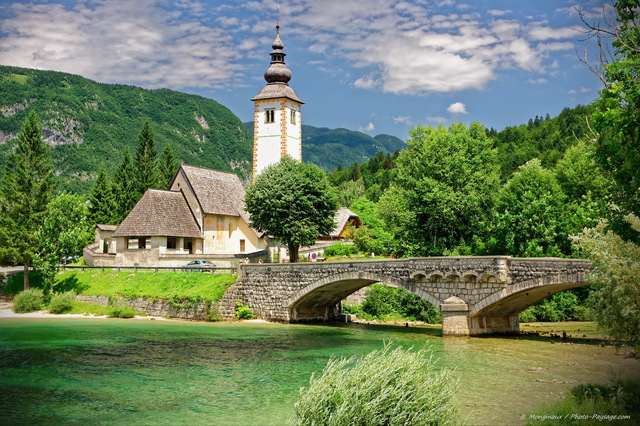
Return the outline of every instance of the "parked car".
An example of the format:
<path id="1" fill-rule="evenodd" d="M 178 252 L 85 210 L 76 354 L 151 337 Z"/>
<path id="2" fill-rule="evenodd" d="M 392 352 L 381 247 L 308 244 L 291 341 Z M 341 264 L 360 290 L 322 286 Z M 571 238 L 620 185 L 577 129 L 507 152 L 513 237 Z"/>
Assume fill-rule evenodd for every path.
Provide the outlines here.
<path id="1" fill-rule="evenodd" d="M 213 269 L 217 266 L 212 262 L 207 260 L 193 260 L 187 264 L 182 267 L 184 269 Z"/>

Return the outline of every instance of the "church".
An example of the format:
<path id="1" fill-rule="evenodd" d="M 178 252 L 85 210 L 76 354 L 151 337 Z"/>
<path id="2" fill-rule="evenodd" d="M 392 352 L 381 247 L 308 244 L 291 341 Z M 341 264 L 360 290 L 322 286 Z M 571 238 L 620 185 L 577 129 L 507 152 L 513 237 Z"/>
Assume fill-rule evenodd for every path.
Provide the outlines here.
<path id="1" fill-rule="evenodd" d="M 120 225 L 97 225 L 95 244 L 85 247 L 83 255 L 88 266 L 101 266 L 180 267 L 192 260 L 203 259 L 211 261 L 218 267 L 235 267 L 241 262 L 281 262 L 287 260 L 286 250 L 252 227 L 244 205 L 245 192 L 240 180 L 235 174 L 182 164 L 175 174 L 168 190 L 148 189 Z M 264 75 L 267 84 L 252 100 L 254 104 L 254 131 L 252 172 L 253 178 L 270 165 L 278 162 L 286 154 L 302 162 L 302 136 L 301 107 L 303 103 L 289 84 L 292 75 L 285 63 L 284 45 L 280 39 L 279 26 L 276 26 L 276 36 L 272 45 L 271 62 Z M 309 256 L 314 260 L 334 240 L 343 239 L 347 226 L 361 224 L 358 216 L 343 207 L 335 214 L 336 228 L 330 236 L 318 241 L 314 246 L 301 248 L 300 257 Z"/>

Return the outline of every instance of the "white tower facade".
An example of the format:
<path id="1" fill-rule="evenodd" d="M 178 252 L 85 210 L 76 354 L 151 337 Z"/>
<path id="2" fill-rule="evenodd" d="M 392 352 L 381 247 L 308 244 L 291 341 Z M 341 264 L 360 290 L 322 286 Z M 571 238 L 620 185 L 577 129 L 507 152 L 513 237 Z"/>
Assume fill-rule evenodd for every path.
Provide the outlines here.
<path id="1" fill-rule="evenodd" d="M 301 107 L 303 103 L 292 88 L 288 84 L 291 78 L 291 72 L 286 66 L 284 60 L 283 44 L 279 35 L 279 26 L 276 26 L 276 37 L 272 46 L 270 66 L 263 75 L 268 84 L 252 99 L 254 103 L 254 135 L 252 172 L 254 178 L 267 167 L 272 164 L 279 162 L 282 157 L 288 155 L 297 160 L 302 162 L 302 124 Z"/>

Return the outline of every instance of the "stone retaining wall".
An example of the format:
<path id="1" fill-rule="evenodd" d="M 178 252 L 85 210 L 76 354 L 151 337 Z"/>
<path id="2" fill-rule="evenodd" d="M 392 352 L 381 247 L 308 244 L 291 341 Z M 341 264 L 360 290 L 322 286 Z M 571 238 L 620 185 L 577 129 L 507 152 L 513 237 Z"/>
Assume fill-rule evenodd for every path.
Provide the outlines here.
<path id="1" fill-rule="evenodd" d="M 172 318 L 194 320 L 210 320 L 216 316 L 220 319 L 216 302 L 207 303 L 202 301 L 196 305 L 191 305 L 187 303 L 183 306 L 176 306 L 166 301 L 141 298 L 134 299 L 122 298 L 114 298 L 95 296 L 76 296 L 76 300 L 83 302 L 105 306 L 112 306 L 122 304 L 132 308 L 137 311 L 144 312 L 150 316 L 167 317 Z M 235 309 L 231 317 L 235 316 Z"/>

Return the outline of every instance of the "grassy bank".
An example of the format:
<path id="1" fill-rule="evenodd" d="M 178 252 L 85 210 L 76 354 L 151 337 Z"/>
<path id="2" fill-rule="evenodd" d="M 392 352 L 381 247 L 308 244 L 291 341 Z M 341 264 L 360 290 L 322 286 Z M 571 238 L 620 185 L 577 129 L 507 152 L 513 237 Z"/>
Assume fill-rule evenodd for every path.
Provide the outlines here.
<path id="1" fill-rule="evenodd" d="M 119 272 L 92 270 L 81 271 L 61 271 L 56 277 L 54 292 L 59 293 L 69 291 L 74 291 L 79 295 L 136 298 L 140 297 L 172 301 L 185 300 L 192 300 L 215 301 L 220 299 L 228 288 L 236 281 L 236 275 L 183 272 L 168 272 L 164 273 L 142 272 Z M 23 290 L 23 273 L 19 273 L 12 276 L 3 291 L 4 295 L 13 296 Z M 29 272 L 30 287 L 42 289 L 43 285 L 39 272 Z"/>

